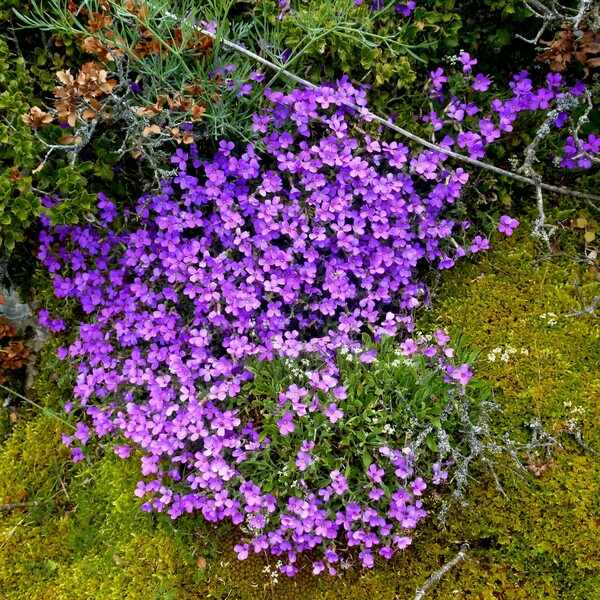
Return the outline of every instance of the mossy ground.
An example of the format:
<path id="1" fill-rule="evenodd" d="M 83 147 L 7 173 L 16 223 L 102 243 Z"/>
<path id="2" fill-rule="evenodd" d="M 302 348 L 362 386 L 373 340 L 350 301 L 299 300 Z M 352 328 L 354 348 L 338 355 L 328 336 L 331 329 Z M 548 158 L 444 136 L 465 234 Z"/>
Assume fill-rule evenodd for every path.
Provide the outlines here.
<path id="1" fill-rule="evenodd" d="M 596 377 L 600 356 L 600 327 L 592 317 L 565 318 L 576 306 L 571 263 L 543 262 L 535 270 L 532 265 L 538 253 L 525 233 L 494 243 L 493 250 L 447 274 L 432 310 L 423 317 L 422 326 L 444 326 L 453 334 L 469 335 L 471 347 L 483 350 L 476 371 L 493 382 L 502 411 L 494 426 L 517 437 L 527 435 L 526 425 L 536 417 L 563 445 L 552 452 L 553 462 L 536 478 L 531 472 L 522 479 L 502 474 L 507 499 L 502 497 L 485 474 L 472 483 L 469 509 L 454 508 L 446 530 L 439 528 L 433 520 L 420 530 L 411 549 L 372 571 L 348 572 L 339 578 L 312 577 L 307 561 L 293 580 L 281 575 L 275 586 L 263 571 L 268 561 L 263 554 L 238 563 L 232 549 L 237 540 L 235 530 L 211 527 L 192 515 L 173 522 L 165 515 L 143 514 L 133 493 L 138 478 L 136 461 L 121 461 L 111 451 L 111 443 L 100 443 L 84 462 L 73 465 L 59 439 L 64 424 L 32 407 L 21 406 L 16 423 L 3 418 L 0 424 L 0 502 L 40 501 L 40 506 L 0 513 L 0 600 L 157 599 L 351 599 L 386 600 L 411 598 L 428 576 L 457 553 L 463 540 L 471 543 L 470 559 L 455 568 L 426 596 L 432 599 L 462 598 L 515 600 L 566 599 L 594 600 L 600 597 L 600 469 L 598 458 L 581 447 L 564 430 L 567 422 L 576 418 L 587 444 L 600 450 L 600 378 Z M 38 356 L 37 403 L 57 413 L 69 393 L 71 376 L 55 357 L 56 339 Z M 67 307 L 59 305 L 38 276 L 37 284 L 41 302 L 64 313 Z M 549 461 L 544 453 L 530 459 L 540 468 Z M 517 350 L 504 362 L 500 355 L 509 348 Z M 490 362 L 488 354 L 498 348 L 496 361 Z"/>

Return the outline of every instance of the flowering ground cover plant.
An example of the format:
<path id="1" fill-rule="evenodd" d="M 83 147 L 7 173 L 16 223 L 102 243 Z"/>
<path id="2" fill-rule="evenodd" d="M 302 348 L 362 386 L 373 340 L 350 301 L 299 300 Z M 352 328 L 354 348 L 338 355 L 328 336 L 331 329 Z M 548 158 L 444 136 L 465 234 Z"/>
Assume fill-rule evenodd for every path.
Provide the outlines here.
<path id="1" fill-rule="evenodd" d="M 102 227 L 50 227 L 43 235 L 40 256 L 54 276 L 57 296 L 77 297 L 86 313 L 95 315 L 94 323 L 81 325 L 78 340 L 62 352 L 79 365 L 75 392 L 99 436 L 120 431 L 149 454 L 142 459 L 142 473 L 154 479 L 139 485 L 138 494 L 151 496 L 144 508 L 170 511 L 172 517 L 199 508 L 209 520 L 229 519 L 262 530 L 265 516 L 275 511 L 280 525 L 257 536 L 255 543 L 276 553 L 301 551 L 327 539 L 336 540 L 341 523 L 332 520 L 325 531 L 307 531 L 305 540 L 293 524 L 312 497 L 311 511 L 320 511 L 318 489 L 304 489 L 306 499 L 276 498 L 240 474 L 242 463 L 269 446 L 268 423 L 276 425 L 276 435 L 284 436 L 300 429 L 299 416 L 341 427 L 353 413 L 337 364 L 337 350 L 354 353 L 366 363 L 374 358 L 363 346 L 359 334 L 371 330 L 377 338 L 412 328 L 411 311 L 423 301 L 425 290 L 417 275 L 419 262 L 425 258 L 445 268 L 453 265 L 454 246 L 447 241 L 465 225 L 444 218 L 469 177 L 443 168 L 443 155 L 421 155 L 410 164 L 410 152 L 406 145 L 369 140 L 366 149 L 348 135 L 347 118 L 356 111 L 343 107 L 346 100 L 364 106 L 364 93 L 341 81 L 340 86 L 291 93 L 267 92 L 272 106 L 254 120 L 264 140 L 236 157 L 233 144 L 223 141 L 213 161 L 200 161 L 192 145 L 189 152 L 179 150 L 172 160 L 180 174 L 171 182 L 164 182 L 162 195 L 141 197 L 135 212 L 123 215 L 128 225 L 122 233 L 111 230 L 117 216 L 114 204 L 101 194 L 99 204 Z M 312 371 L 306 407 L 299 393 L 291 410 L 263 408 L 259 425 L 241 420 L 239 408 L 228 408 L 253 375 L 247 360 L 294 359 L 302 355 L 321 363 Z M 411 450 L 381 445 L 370 450 L 398 470 L 405 464 L 403 486 L 392 489 L 400 529 L 414 526 L 425 513 L 412 494 L 420 495 L 425 481 L 409 477 Z M 442 377 L 463 387 L 471 375 L 467 365 L 454 365 L 451 352 L 438 352 Z M 367 517 L 400 547 L 409 542 L 383 517 L 369 513 Z M 295 469 L 309 468 L 314 441 L 307 439 L 297 451 Z M 373 539 L 349 536 L 344 544 L 359 544 L 365 566 L 370 564 Z M 333 479 L 322 487 L 326 496 L 344 489 L 346 475 L 333 468 Z M 91 431 L 81 422 L 73 437 L 84 445 Z M 291 385 L 280 392 L 290 399 L 303 387 Z M 356 503 L 356 514 L 347 515 L 348 523 L 357 520 L 364 510 Z M 418 345 L 407 339 L 404 352 L 415 353 Z M 372 467 L 370 479 L 378 483 L 380 466 Z M 124 458 L 130 451 L 130 444 L 116 448 Z M 365 469 L 370 467 L 365 449 L 360 458 Z M 423 176 L 420 166 L 427 156 L 429 167 Z M 82 459 L 82 450 L 74 447 L 74 460 Z M 422 351 L 438 354 L 435 343 Z M 285 519 L 286 509 L 296 516 Z"/>
<path id="2" fill-rule="evenodd" d="M 178 150 L 171 160 L 179 175 L 162 183 L 160 194 L 141 196 L 136 207 L 119 215 L 112 200 L 99 194 L 99 225 L 51 227 L 46 217 L 40 257 L 54 277 L 56 296 L 76 298 L 93 322 L 80 324 L 78 339 L 60 354 L 78 366 L 75 394 L 93 426 L 80 422 L 74 435 L 63 438 L 78 461 L 91 434 L 127 438 L 115 451 L 126 459 L 135 445 L 143 450 L 141 481 L 135 494 L 145 498 L 144 510 L 166 511 L 174 518 L 197 509 L 210 521 L 230 520 L 244 529 L 248 540 L 237 547 L 239 558 L 264 550 L 283 557 L 281 571 L 293 576 L 297 554 L 314 548 L 322 553 L 313 570 L 335 573 L 341 556 L 355 548 L 363 566 L 372 566 L 375 552 L 388 558 L 411 542 L 408 534 L 426 514 L 420 498 L 430 482 L 439 483 L 448 478 L 448 455 L 456 469 L 459 498 L 469 464 L 482 453 L 481 436 L 465 390 L 472 375 L 470 361 L 457 357 L 443 331 L 430 340 L 413 335 L 412 311 L 427 300 L 422 268 L 450 269 L 457 259 L 486 248 L 489 241 L 481 236 L 466 237 L 467 222 L 461 220 L 460 194 L 470 177 L 463 169 L 447 167 L 443 151 L 414 152 L 399 142 L 352 138 L 350 132 L 360 118 L 367 120 L 365 93 L 343 79 L 337 85 L 285 93 L 266 90 L 268 106 L 253 118 L 254 129 L 263 139 L 237 152 L 234 143 L 222 141 L 213 159 L 201 160 L 194 145 Z M 391 379 L 367 371 L 381 360 L 369 337 L 379 341 L 398 335 L 402 344 L 392 349 L 384 344 Z M 519 222 L 504 216 L 500 227 L 509 236 Z M 471 440 L 464 461 L 459 466 L 461 435 Z M 426 447 L 438 455 L 425 460 Z M 467 416 L 457 425 L 456 414 Z"/>

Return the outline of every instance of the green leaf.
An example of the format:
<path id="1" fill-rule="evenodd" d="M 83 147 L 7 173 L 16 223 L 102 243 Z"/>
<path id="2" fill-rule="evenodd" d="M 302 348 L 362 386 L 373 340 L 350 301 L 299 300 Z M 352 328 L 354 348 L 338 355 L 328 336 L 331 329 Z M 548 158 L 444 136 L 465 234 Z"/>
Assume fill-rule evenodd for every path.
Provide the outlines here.
<path id="1" fill-rule="evenodd" d="M 433 452 L 437 452 L 438 450 L 437 444 L 432 434 L 429 434 L 426 438 L 426 443 L 429 449 Z"/>
<path id="2" fill-rule="evenodd" d="M 362 460 L 364 468 L 367 469 L 371 465 L 373 461 L 371 456 L 366 447 L 363 451 L 362 456 Z"/>

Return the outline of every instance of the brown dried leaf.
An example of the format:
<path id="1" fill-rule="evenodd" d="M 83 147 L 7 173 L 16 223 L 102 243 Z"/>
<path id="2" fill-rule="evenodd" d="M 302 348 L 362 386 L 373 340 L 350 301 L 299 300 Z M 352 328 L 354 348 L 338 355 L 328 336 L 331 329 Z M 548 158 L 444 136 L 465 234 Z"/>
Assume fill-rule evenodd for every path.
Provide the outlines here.
<path id="1" fill-rule="evenodd" d="M 76 137 L 70 134 L 67 134 L 60 138 L 59 143 L 59 144 L 64 145 L 70 145 L 79 144 L 83 141 L 81 137 L 80 136 L 76 136 Z"/>
<path id="2" fill-rule="evenodd" d="M 69 69 L 66 71 L 58 71 L 56 74 L 57 79 L 65 86 L 70 87 L 74 86 L 74 78 Z"/>
<path id="3" fill-rule="evenodd" d="M 49 113 L 43 111 L 37 107 L 32 107 L 28 112 L 21 116 L 22 120 L 27 124 L 33 127 L 37 128 L 48 123 L 52 122 L 53 118 Z"/>
<path id="4" fill-rule="evenodd" d="M 191 121 L 193 122 L 197 122 L 201 120 L 206 110 L 203 106 L 193 105 L 190 112 L 191 112 Z"/>
<path id="5" fill-rule="evenodd" d="M 91 16 L 89 17 L 89 21 L 86 27 L 90 32 L 98 31 L 102 29 L 110 27 L 112 24 L 112 20 L 111 16 L 99 14 L 101 13 L 92 12 Z"/>
<path id="6" fill-rule="evenodd" d="M 12 181 L 17 181 L 22 179 L 22 175 L 20 172 L 18 167 L 14 167 L 9 170 L 9 180 Z"/>
<path id="7" fill-rule="evenodd" d="M 142 136 L 144 137 L 148 137 L 152 133 L 156 134 L 160 134 L 161 130 L 159 126 L 155 124 L 153 124 L 145 127 L 142 132 Z"/>
<path id="8" fill-rule="evenodd" d="M 156 105 L 145 107 L 141 107 L 136 111 L 138 116 L 154 116 L 158 114 L 162 111 L 164 104 L 164 98 L 159 98 L 155 104 Z"/>
<path id="9" fill-rule="evenodd" d="M 94 110 L 90 109 L 85 109 L 82 114 L 82 118 L 86 120 L 93 120 L 97 119 L 97 114 Z"/>

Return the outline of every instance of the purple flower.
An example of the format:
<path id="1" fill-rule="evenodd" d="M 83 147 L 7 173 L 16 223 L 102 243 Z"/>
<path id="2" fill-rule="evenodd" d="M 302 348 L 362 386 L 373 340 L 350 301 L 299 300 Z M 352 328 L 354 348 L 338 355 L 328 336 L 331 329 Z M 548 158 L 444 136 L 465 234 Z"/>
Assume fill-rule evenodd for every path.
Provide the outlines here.
<path id="1" fill-rule="evenodd" d="M 478 235 L 473 239 L 473 242 L 469 249 L 473 253 L 489 249 L 489 240 Z"/>
<path id="2" fill-rule="evenodd" d="M 395 544 L 398 549 L 404 549 L 409 546 L 412 542 L 411 538 L 407 536 L 401 537 L 395 536 L 393 540 Z"/>
<path id="3" fill-rule="evenodd" d="M 385 474 L 385 470 L 378 468 L 373 462 L 369 467 L 366 474 L 370 479 L 376 483 L 381 483 L 382 478 Z"/>
<path id="4" fill-rule="evenodd" d="M 74 464 L 84 459 L 85 457 L 81 449 L 76 447 L 71 449 L 72 460 Z"/>
<path id="5" fill-rule="evenodd" d="M 131 451 L 131 447 L 127 445 L 123 445 L 121 446 L 116 446 L 114 449 L 115 454 L 116 454 L 121 458 L 128 458 L 130 455 Z"/>
<path id="6" fill-rule="evenodd" d="M 277 421 L 277 425 L 279 429 L 279 431 L 282 435 L 286 435 L 293 432 L 295 430 L 295 426 L 292 422 L 293 416 L 291 412 L 286 412 L 281 419 Z"/>
<path id="7" fill-rule="evenodd" d="M 246 543 L 242 543 L 244 544 L 239 544 L 234 547 L 234 551 L 238 554 L 237 555 L 238 560 L 244 560 L 248 557 L 249 549 L 249 545 Z"/>
<path id="8" fill-rule="evenodd" d="M 417 496 L 421 495 L 423 491 L 428 487 L 422 478 L 418 477 L 413 481 L 412 486 L 412 493 L 416 496 Z"/>
<path id="9" fill-rule="evenodd" d="M 297 454 L 297 458 L 295 462 L 298 469 L 303 472 L 308 468 L 312 461 L 310 454 L 301 450 Z"/>
<path id="10" fill-rule="evenodd" d="M 325 414 L 328 418 L 331 423 L 335 424 L 339 420 L 343 418 L 344 414 L 342 410 L 337 408 L 337 403 L 333 403 L 325 410 Z"/>
<path id="11" fill-rule="evenodd" d="M 412 338 L 408 338 L 408 339 L 401 343 L 400 346 L 405 356 L 410 356 L 418 351 L 418 347 Z"/>
<path id="12" fill-rule="evenodd" d="M 483 74 L 479 73 L 475 77 L 472 88 L 477 91 L 484 92 L 488 90 L 491 80 Z"/>
<path id="13" fill-rule="evenodd" d="M 298 569 L 291 564 L 286 564 L 288 565 L 283 565 L 281 568 L 281 572 L 285 574 L 290 577 L 293 577 L 298 571 Z"/>
<path id="14" fill-rule="evenodd" d="M 462 364 L 458 369 L 451 365 L 447 365 L 446 370 L 452 379 L 459 381 L 462 386 L 466 386 L 473 374 L 469 369 L 469 364 Z"/>
<path id="15" fill-rule="evenodd" d="M 438 463 L 434 463 L 432 467 L 433 469 L 433 477 L 432 482 L 437 485 L 443 481 L 447 480 L 448 476 L 448 471 L 442 470 L 442 466 Z"/>
<path id="16" fill-rule="evenodd" d="M 395 4 L 395 10 L 401 13 L 405 17 L 409 17 L 414 9 L 416 8 L 416 1 L 411 0 L 403 4 Z"/>
<path id="17" fill-rule="evenodd" d="M 372 500 L 377 501 L 381 499 L 381 497 L 383 497 L 385 493 L 383 489 L 379 488 L 374 488 L 369 492 L 369 496 Z"/>
<path id="18" fill-rule="evenodd" d="M 500 218 L 500 222 L 497 230 L 501 233 L 505 233 L 507 236 L 511 236 L 516 228 L 520 225 L 519 221 L 508 216 L 505 215 Z"/>
<path id="19" fill-rule="evenodd" d="M 469 53 L 465 52 L 457 58 L 457 62 L 461 63 L 463 66 L 463 72 L 466 73 L 471 71 L 473 65 L 477 64 L 477 59 L 471 58 Z"/>

